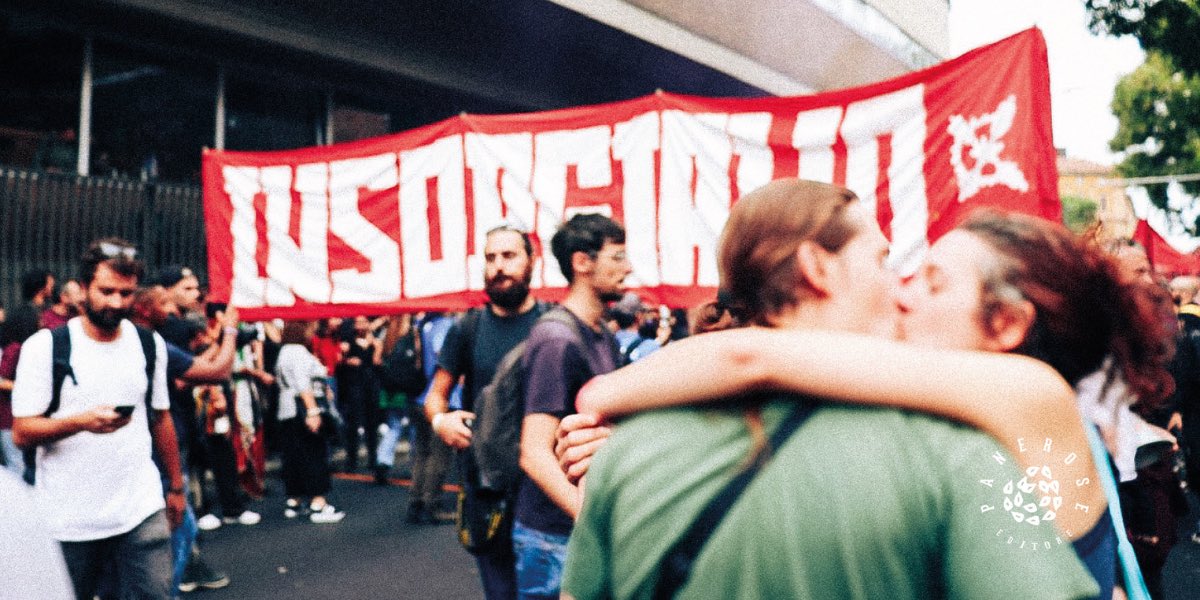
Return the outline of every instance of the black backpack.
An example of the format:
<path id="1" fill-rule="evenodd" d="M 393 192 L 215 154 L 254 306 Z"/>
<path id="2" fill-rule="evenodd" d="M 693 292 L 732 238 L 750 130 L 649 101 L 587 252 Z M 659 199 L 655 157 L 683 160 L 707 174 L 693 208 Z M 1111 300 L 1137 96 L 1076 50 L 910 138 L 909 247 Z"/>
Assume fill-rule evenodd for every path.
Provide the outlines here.
<path id="1" fill-rule="evenodd" d="M 58 410 L 61 400 L 61 393 L 65 380 L 69 377 L 74 385 L 79 385 L 70 363 L 71 341 L 68 326 L 61 326 L 51 331 L 52 381 L 52 392 L 51 401 L 43 416 L 48 417 Z M 156 355 L 156 348 L 152 332 L 141 327 L 135 327 L 145 359 L 145 370 L 147 385 L 144 401 L 147 412 L 147 422 L 153 425 L 155 414 L 151 407 Z"/>
<path id="2" fill-rule="evenodd" d="M 525 394 L 528 371 L 523 360 L 527 341 L 522 341 L 505 354 L 498 365 L 491 381 L 478 392 L 474 404 L 475 419 L 470 449 L 477 469 L 478 484 L 480 488 L 495 491 L 514 489 L 520 477 L 519 456 L 520 433 L 525 412 Z M 540 316 L 537 322 L 554 321 L 565 324 L 582 344 L 583 340 L 577 321 L 563 307 L 554 307 Z"/>
<path id="3" fill-rule="evenodd" d="M 381 385 L 387 392 L 394 393 L 400 392 L 412 396 L 419 395 L 424 389 L 427 382 L 421 359 L 421 354 L 417 340 L 418 324 L 414 322 L 409 332 L 398 339 L 394 347 L 383 359 L 377 371 Z"/>

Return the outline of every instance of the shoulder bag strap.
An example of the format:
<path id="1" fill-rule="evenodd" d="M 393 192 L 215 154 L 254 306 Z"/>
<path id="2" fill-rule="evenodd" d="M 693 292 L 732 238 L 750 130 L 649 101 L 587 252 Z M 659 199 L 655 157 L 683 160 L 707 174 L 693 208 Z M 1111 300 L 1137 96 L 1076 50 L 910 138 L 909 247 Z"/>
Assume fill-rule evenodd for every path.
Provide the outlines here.
<path id="1" fill-rule="evenodd" d="M 668 552 L 661 561 L 659 571 L 660 575 L 653 596 L 657 600 L 671 600 L 687 580 L 696 558 L 725 516 L 754 478 L 770 460 L 773 453 L 783 446 L 816 409 L 817 403 L 810 399 L 802 399 L 771 436 L 769 446 L 757 457 L 746 466 L 708 503 L 685 533 Z"/>

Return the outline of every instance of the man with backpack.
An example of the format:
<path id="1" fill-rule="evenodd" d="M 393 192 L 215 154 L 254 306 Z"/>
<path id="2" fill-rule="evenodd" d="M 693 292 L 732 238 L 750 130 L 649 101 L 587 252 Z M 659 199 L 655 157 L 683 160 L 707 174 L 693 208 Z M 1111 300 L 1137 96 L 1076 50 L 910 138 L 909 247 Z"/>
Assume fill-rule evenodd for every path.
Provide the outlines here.
<path id="1" fill-rule="evenodd" d="M 434 431 L 448 446 L 465 451 L 481 440 L 474 439 L 471 427 L 475 418 L 475 401 L 480 391 L 491 381 L 502 358 L 527 337 L 536 322 L 546 308 L 529 294 L 533 263 L 533 250 L 529 234 L 508 225 L 492 229 L 487 233 L 484 248 L 485 267 L 484 282 L 490 304 L 471 311 L 451 328 L 445 339 L 425 402 L 426 410 Z M 503 516 L 501 527 L 488 536 L 462 541 L 476 557 L 485 594 L 488 600 L 516 598 L 515 561 L 506 524 L 511 524 L 511 512 Z M 469 514 L 472 509 L 482 505 L 476 501 L 495 491 L 480 488 L 475 457 L 470 451 L 461 455 L 464 476 L 463 511 L 460 520 L 469 521 L 480 515 Z M 449 394 L 461 377 L 463 381 L 463 410 L 449 411 Z M 511 499 L 514 490 L 500 490 L 500 500 Z M 519 431 L 508 432 L 513 438 L 520 433 L 518 423 L 512 426 Z"/>
<path id="2" fill-rule="evenodd" d="M 522 598 L 558 598 L 568 539 L 583 496 L 562 472 L 554 452 L 556 432 L 561 419 L 575 412 L 575 395 L 593 377 L 615 370 L 621 362 L 614 338 L 602 322 L 606 304 L 622 299 L 625 278 L 633 271 L 625 250 L 625 233 L 622 227 L 610 218 L 597 214 L 578 214 L 563 224 L 551 239 L 551 249 L 570 288 L 560 308 L 546 314 L 532 330 L 525 346 L 523 359 L 528 378 L 525 384 L 525 410 L 520 439 L 520 467 L 526 476 L 519 486 L 513 529 L 514 552 L 517 558 L 518 595 Z"/>
<path id="3" fill-rule="evenodd" d="M 13 393 L 14 439 L 19 446 L 38 446 L 36 494 L 39 504 L 53 508 L 48 525 L 52 536 L 60 543 L 77 597 L 92 599 L 106 563 L 115 562 L 120 597 L 171 598 L 170 528 L 179 526 L 185 506 L 182 474 L 167 392 L 165 346 L 161 336 L 135 327 L 127 318 L 143 268 L 131 244 L 113 237 L 92 243 L 82 256 L 81 279 L 86 295 L 82 314 L 54 333 L 44 329 L 24 344 Z M 165 491 L 151 452 L 157 451 L 166 472 L 169 489 Z"/>

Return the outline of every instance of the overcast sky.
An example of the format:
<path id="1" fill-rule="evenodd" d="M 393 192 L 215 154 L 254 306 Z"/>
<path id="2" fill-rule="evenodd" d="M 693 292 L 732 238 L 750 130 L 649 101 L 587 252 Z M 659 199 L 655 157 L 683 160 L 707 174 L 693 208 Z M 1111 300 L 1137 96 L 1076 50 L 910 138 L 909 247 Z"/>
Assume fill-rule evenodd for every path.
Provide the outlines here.
<path id="1" fill-rule="evenodd" d="M 1095 37 L 1087 30 L 1087 18 L 1081 0 L 951 0 L 949 34 L 952 57 L 1036 25 L 1041 29 L 1046 39 L 1050 65 L 1055 146 L 1067 149 L 1069 155 L 1107 164 L 1113 164 L 1118 159 L 1107 147 L 1116 130 L 1117 122 L 1109 107 L 1116 82 L 1143 62 L 1144 55 L 1134 38 Z"/>

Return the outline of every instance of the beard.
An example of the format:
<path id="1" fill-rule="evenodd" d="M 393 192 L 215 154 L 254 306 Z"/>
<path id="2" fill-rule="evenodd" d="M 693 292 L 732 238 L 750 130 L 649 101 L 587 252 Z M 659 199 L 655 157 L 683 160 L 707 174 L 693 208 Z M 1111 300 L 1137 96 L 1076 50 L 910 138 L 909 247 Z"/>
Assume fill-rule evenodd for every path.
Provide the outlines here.
<path id="1" fill-rule="evenodd" d="M 620 290 L 608 291 L 600 292 L 599 297 L 602 302 L 607 303 L 611 303 L 616 302 L 622 299 L 624 295 L 624 292 Z"/>
<path id="2" fill-rule="evenodd" d="M 109 308 L 95 309 L 89 303 L 84 305 L 84 311 L 88 319 L 94 326 L 103 331 L 108 332 L 115 332 L 119 326 L 121 321 L 127 318 L 131 315 L 131 309 L 113 309 Z"/>
<path id="3" fill-rule="evenodd" d="M 520 307 L 529 296 L 529 290 L 530 272 L 526 272 L 522 278 L 513 278 L 500 272 L 485 283 L 485 291 L 491 303 L 505 310 L 513 310 Z M 505 283 L 510 284 L 505 287 Z"/>

